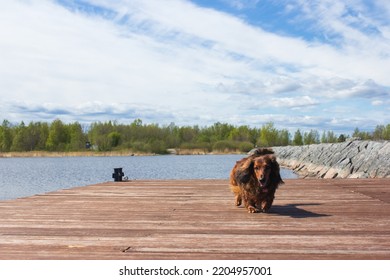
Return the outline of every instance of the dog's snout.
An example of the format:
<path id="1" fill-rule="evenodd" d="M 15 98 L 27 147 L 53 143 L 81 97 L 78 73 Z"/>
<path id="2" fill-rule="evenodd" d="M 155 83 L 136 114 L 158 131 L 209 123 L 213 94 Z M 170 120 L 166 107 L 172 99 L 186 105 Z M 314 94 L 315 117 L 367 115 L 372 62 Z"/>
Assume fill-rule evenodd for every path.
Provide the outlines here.
<path id="1" fill-rule="evenodd" d="M 260 176 L 259 179 L 258 178 L 260 184 L 263 185 L 266 181 L 266 180 L 265 176 Z"/>

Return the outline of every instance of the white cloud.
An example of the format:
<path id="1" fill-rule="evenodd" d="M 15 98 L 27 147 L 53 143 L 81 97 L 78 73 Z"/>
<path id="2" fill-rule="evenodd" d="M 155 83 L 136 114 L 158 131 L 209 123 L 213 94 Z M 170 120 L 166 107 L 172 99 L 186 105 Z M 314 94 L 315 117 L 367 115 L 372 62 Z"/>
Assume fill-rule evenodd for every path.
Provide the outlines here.
<path id="1" fill-rule="evenodd" d="M 240 19 L 214 10 L 201 8 L 183 1 L 169 1 L 168 6 L 165 2 L 157 1 L 132 1 L 129 10 L 137 11 L 136 16 L 133 16 L 135 12 L 130 13 L 130 21 L 134 24 L 147 24 L 151 32 L 160 36 L 173 32 L 187 35 L 186 39 L 192 38 L 213 43 L 213 50 L 225 53 L 236 53 L 248 57 L 259 65 L 293 64 L 308 73 L 316 74 L 337 75 L 342 76 L 347 73 L 358 79 L 367 76 L 366 68 L 378 62 L 375 56 L 361 56 L 361 50 L 354 48 L 350 50 L 346 49 L 342 50 L 326 45 L 308 43 L 301 39 L 276 35 L 257 27 L 250 26 Z M 371 73 L 382 82 L 389 83 L 387 78 L 383 74 L 382 70 L 379 74 Z M 100 3 L 104 2 L 105 7 L 120 10 L 110 1 L 96 1 Z M 318 13 L 329 13 L 326 8 L 322 5 L 317 8 Z M 329 24 L 339 13 L 323 20 L 325 24 Z M 387 47 L 383 47 L 373 53 L 387 51 Z M 390 67 L 383 63 L 383 68 L 390 71 Z M 365 42 L 371 41 L 365 38 Z M 344 34 L 349 34 L 346 30 Z"/>
<path id="2" fill-rule="evenodd" d="M 217 89 L 222 92 L 229 93 L 235 93 L 249 95 L 257 96 L 262 95 L 274 95 L 286 93 L 293 92 L 300 89 L 301 85 L 296 81 L 287 77 L 279 76 L 274 78 L 253 80 L 246 81 L 242 80 L 236 81 L 231 84 L 220 83 L 217 85 Z"/>
<path id="3" fill-rule="evenodd" d="M 317 105 L 321 103 L 309 96 L 297 96 L 295 97 L 294 97 L 272 98 L 269 102 L 265 101 L 265 104 L 270 106 L 277 107 L 285 107 L 297 109 L 299 108 Z"/>
<path id="4" fill-rule="evenodd" d="M 345 5 L 334 1 L 326 1 L 316 6 L 302 2 L 299 7 L 305 11 L 311 9 L 319 28 L 342 38 L 341 44 L 333 46 L 328 42 L 324 43 L 275 34 L 249 24 L 240 18 L 211 9 L 202 8 L 190 2 L 182 0 L 153 1 L 129 0 L 110 1 L 106 0 L 84 1 L 101 8 L 80 11 L 71 0 L 65 6 L 49 0 L 32 0 L 28 1 L 7 1 L 0 11 L 0 100 L 2 107 L 0 118 L 50 118 L 56 115 L 88 121 L 104 119 L 122 119 L 140 117 L 156 122 L 197 123 L 209 123 L 215 121 L 232 121 L 257 123 L 261 120 L 268 121 L 273 119 L 281 123 L 291 123 L 291 119 L 300 119 L 299 123 L 309 126 L 323 123 L 327 118 L 320 117 L 315 107 L 335 99 L 356 97 L 368 99 L 375 106 L 389 97 L 390 49 L 388 26 L 378 19 L 363 14 L 345 18 Z M 370 35 L 353 26 L 378 26 L 378 35 Z M 271 108 L 269 112 L 263 112 L 258 120 L 259 113 L 254 109 L 260 100 Z M 286 109 L 306 108 L 305 115 L 291 115 Z M 290 6 L 288 12 L 297 11 L 297 6 Z M 233 1 L 237 8 L 245 2 Z"/>
<path id="5" fill-rule="evenodd" d="M 221 1 L 236 9 L 240 10 L 253 8 L 261 1 L 259 0 L 219 0 Z"/>
<path id="6" fill-rule="evenodd" d="M 384 102 L 381 100 L 374 100 L 370 103 L 375 106 L 379 106 L 383 104 Z"/>
<path id="7" fill-rule="evenodd" d="M 390 97 L 390 88 L 382 86 L 378 84 L 371 79 L 363 81 L 359 81 L 337 77 L 329 78 L 323 78 L 311 77 L 306 80 L 302 80 L 302 86 L 305 90 L 305 92 L 312 92 L 314 95 L 324 97 L 330 99 L 338 99 L 355 98 L 357 97 L 369 99 L 380 98 L 386 99 Z"/>

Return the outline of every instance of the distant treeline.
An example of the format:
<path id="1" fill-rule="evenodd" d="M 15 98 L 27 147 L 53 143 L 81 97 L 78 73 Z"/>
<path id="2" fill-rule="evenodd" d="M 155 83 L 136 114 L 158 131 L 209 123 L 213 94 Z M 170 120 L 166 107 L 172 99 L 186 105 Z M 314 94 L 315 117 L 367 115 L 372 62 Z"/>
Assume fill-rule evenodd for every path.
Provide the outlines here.
<path id="1" fill-rule="evenodd" d="M 169 125 L 145 124 L 139 119 L 134 120 L 131 124 L 120 124 L 116 122 L 96 122 L 86 126 L 77 122 L 68 124 L 58 119 L 50 123 L 44 122 L 31 122 L 27 125 L 23 122 L 15 126 L 5 119 L 0 127 L 0 152 L 52 151 L 63 152 L 92 150 L 103 151 L 121 151 L 126 150 L 136 153 L 148 153 L 165 154 L 169 148 L 192 150 L 197 149 L 206 152 L 224 152 L 235 151 L 246 152 L 257 146 L 277 146 L 343 142 L 349 135 L 337 135 L 331 131 L 325 131 L 320 134 L 316 129 L 304 132 L 298 129 L 292 135 L 287 129 L 276 129 L 273 123 L 264 124 L 260 129 L 247 126 L 235 126 L 225 123 L 216 123 L 210 126 L 201 127 L 197 125 L 191 126 L 178 126 L 173 123 Z M 386 126 L 378 125 L 372 133 L 362 132 L 357 128 L 351 136 L 363 139 L 382 140 L 390 140 L 390 123 Z"/>

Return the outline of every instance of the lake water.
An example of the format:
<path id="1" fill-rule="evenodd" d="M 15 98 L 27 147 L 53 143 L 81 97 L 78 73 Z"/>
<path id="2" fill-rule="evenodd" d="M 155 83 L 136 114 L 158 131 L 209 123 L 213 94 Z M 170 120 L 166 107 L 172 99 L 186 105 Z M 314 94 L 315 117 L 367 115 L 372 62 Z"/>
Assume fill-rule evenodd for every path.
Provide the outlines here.
<path id="1" fill-rule="evenodd" d="M 0 158 L 0 200 L 12 199 L 34 195 L 62 189 L 99 183 L 109 181 L 113 181 L 112 177 L 113 169 L 121 167 L 126 176 L 131 180 L 142 179 L 228 179 L 230 171 L 234 165 L 236 161 L 244 157 L 243 155 L 211 155 L 177 156 L 173 155 L 171 156 L 146 156 L 124 157 L 71 157 L 49 158 Z M 298 177 L 292 171 L 285 169 L 281 169 L 281 176 L 285 179 Z"/>

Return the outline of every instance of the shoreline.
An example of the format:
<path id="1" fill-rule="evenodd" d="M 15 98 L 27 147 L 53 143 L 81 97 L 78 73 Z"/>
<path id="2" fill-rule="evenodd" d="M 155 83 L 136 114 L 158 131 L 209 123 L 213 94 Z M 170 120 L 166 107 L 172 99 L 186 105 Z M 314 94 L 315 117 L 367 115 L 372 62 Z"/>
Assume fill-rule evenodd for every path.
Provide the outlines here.
<path id="1" fill-rule="evenodd" d="M 188 149 L 169 149 L 168 153 L 164 154 L 148 153 L 143 153 L 128 151 L 109 151 L 105 152 L 91 151 L 62 152 L 35 151 L 25 152 L 0 152 L 0 158 L 23 158 L 46 157 L 53 157 L 51 158 L 60 157 L 119 157 L 142 156 L 150 156 L 189 155 L 217 155 L 240 154 L 245 155 L 247 154 L 239 151 L 221 151 L 207 152 L 203 150 L 197 149 L 192 150 Z"/>
<path id="2" fill-rule="evenodd" d="M 67 152 L 56 152 L 36 151 L 29 152 L 12 152 L 0 153 L 0 158 L 23 158 L 46 157 L 53 157 L 51 158 L 60 157 L 95 157 L 116 156 L 140 156 L 153 155 L 149 154 L 131 153 L 127 151 L 119 152 L 97 152 L 93 151 Z"/>

